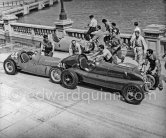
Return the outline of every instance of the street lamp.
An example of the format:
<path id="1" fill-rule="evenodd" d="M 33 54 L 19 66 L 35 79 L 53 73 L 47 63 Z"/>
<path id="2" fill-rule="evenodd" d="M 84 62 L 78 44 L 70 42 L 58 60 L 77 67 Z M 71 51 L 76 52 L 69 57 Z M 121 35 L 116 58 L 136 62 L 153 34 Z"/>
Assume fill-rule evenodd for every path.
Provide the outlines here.
<path id="1" fill-rule="evenodd" d="M 67 14 L 65 12 L 63 1 L 64 0 L 60 0 L 61 4 L 61 12 L 59 16 L 59 20 L 66 20 L 67 18 Z"/>

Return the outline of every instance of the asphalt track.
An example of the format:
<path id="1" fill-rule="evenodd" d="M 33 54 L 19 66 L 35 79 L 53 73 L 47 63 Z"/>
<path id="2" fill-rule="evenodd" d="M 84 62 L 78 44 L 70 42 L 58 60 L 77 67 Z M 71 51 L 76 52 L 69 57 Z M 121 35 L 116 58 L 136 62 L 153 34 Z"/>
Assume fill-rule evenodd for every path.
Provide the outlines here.
<path id="1" fill-rule="evenodd" d="M 4 85 L 17 90 L 17 93 L 21 95 L 13 100 L 15 104 L 21 103 L 22 99 L 24 99 L 24 102 L 33 104 L 33 102 L 40 101 L 42 106 L 43 103 L 47 103 L 48 105 L 53 106 L 50 111 L 57 110 L 54 112 L 49 112 L 49 106 L 44 108 L 44 113 L 39 113 L 38 117 L 34 118 L 41 123 L 46 125 L 40 125 L 36 127 L 25 132 L 20 130 L 25 133 L 20 136 L 28 138 L 32 137 L 35 138 L 39 137 L 44 137 L 48 136 L 57 138 L 61 137 L 72 138 L 146 138 L 150 137 L 151 138 L 166 137 L 166 117 L 165 119 L 166 111 L 166 87 L 164 83 L 164 90 L 160 91 L 156 90 L 147 95 L 140 105 L 133 105 L 125 103 L 119 95 L 115 94 L 116 91 L 102 88 L 85 84 L 80 85 L 74 90 L 69 90 L 64 88 L 60 85 L 51 83 L 49 79 L 20 72 L 13 76 L 5 74 L 1 62 L 0 64 L 0 82 Z M 3 129 L 0 133 L 0 137 L 5 135 L 9 135 L 8 130 L 11 130 L 9 126 L 7 129 Z M 18 137 L 14 131 L 12 136 Z M 2 121 L 4 117 L 0 117 L 0 121 Z"/>

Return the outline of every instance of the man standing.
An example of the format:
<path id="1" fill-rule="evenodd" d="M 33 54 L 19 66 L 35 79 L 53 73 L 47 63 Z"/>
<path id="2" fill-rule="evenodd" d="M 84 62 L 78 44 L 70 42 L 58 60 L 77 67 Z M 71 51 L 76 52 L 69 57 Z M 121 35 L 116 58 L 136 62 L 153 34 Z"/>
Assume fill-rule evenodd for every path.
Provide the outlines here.
<path id="1" fill-rule="evenodd" d="M 139 31 L 140 35 L 141 34 L 141 30 L 139 26 L 137 25 L 139 25 L 138 22 L 134 22 L 135 30 L 134 28 L 134 33 L 133 33 L 130 41 L 132 45 L 134 38 L 135 40 L 135 31 Z"/>
<path id="2" fill-rule="evenodd" d="M 110 40 L 111 34 L 111 28 L 112 30 L 110 22 L 105 19 L 102 19 L 102 22 L 105 26 L 106 30 L 105 34 L 106 36 L 104 38 L 104 42 L 106 43 Z"/>
<path id="3" fill-rule="evenodd" d="M 117 32 L 118 31 L 114 30 L 113 29 L 112 36 L 109 42 L 110 42 L 108 46 L 108 48 L 111 52 L 112 53 L 112 57 L 114 64 L 117 64 L 117 55 L 121 60 L 121 62 L 123 62 L 125 57 L 122 56 L 122 53 L 121 55 L 119 51 L 121 50 L 121 45 L 122 43 L 120 38 L 118 34 L 117 36 Z"/>
<path id="4" fill-rule="evenodd" d="M 82 53 L 82 49 L 80 44 L 75 41 L 77 40 L 72 40 L 70 45 L 69 48 L 69 55 L 81 54 Z"/>
<path id="5" fill-rule="evenodd" d="M 145 54 L 148 47 L 146 43 L 144 38 L 140 35 L 140 31 L 136 30 L 135 33 L 135 37 L 133 41 L 133 46 L 135 55 L 135 59 L 138 63 L 138 68 L 141 69 L 144 55 L 144 52 Z"/>
<path id="6" fill-rule="evenodd" d="M 118 35 L 120 34 L 120 33 L 119 29 L 116 27 L 116 23 L 112 22 L 114 23 L 111 23 L 112 27 L 112 32 L 115 32 L 117 36 Z"/>
<path id="7" fill-rule="evenodd" d="M 88 42 L 90 39 L 91 37 L 92 39 L 93 35 L 91 33 L 95 31 L 96 31 L 97 23 L 97 21 L 94 17 L 94 15 L 90 15 L 89 17 L 90 19 L 90 23 L 88 25 L 89 29 L 87 33 L 85 34 L 85 38 Z"/>
<path id="8" fill-rule="evenodd" d="M 160 91 L 161 90 L 163 89 L 163 85 L 161 77 L 161 65 L 160 61 L 154 54 L 152 49 L 147 49 L 147 51 L 145 61 L 146 66 L 148 63 L 148 61 L 150 65 L 149 66 L 148 73 L 152 74 L 151 73 L 154 75 L 155 74 L 157 79 L 155 80 L 159 82 L 158 84 L 159 85 L 154 87 L 158 87 Z"/>
<path id="9" fill-rule="evenodd" d="M 45 56 L 49 56 L 52 57 L 53 55 L 53 53 L 54 49 L 52 44 L 50 40 L 49 42 L 48 35 L 44 35 L 43 38 L 42 47 L 42 51 L 43 51 Z"/>

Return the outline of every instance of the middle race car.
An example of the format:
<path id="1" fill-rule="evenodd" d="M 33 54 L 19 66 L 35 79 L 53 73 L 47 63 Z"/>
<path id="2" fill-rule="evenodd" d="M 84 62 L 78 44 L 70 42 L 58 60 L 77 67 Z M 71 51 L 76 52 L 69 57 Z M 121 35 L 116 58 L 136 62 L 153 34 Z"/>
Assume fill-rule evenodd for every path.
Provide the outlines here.
<path id="1" fill-rule="evenodd" d="M 65 58 L 60 62 L 59 67 L 56 67 L 57 70 L 50 75 L 52 81 L 56 83 L 60 83 L 61 82 L 64 87 L 70 89 L 75 89 L 78 84 L 79 83 L 83 82 L 107 88 L 118 90 L 120 91 L 126 102 L 133 104 L 139 104 L 144 98 L 145 91 L 145 87 L 146 83 L 145 84 L 144 78 L 141 73 L 138 69 L 137 66 L 130 63 L 124 63 L 120 65 L 117 65 L 109 63 L 103 61 L 97 62 L 95 62 L 88 60 L 87 56 L 83 54 L 79 55 L 73 55 L 66 58 Z"/>

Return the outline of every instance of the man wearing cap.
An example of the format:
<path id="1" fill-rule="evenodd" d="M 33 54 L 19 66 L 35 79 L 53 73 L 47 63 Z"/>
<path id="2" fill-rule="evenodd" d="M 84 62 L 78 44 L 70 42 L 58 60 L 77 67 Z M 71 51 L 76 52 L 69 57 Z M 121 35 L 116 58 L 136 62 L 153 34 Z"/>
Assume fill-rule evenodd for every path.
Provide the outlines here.
<path id="1" fill-rule="evenodd" d="M 135 37 L 133 41 L 133 46 L 135 55 L 135 59 L 138 63 L 138 68 L 141 69 L 144 55 L 145 55 L 146 51 L 148 47 L 146 43 L 144 38 L 140 35 L 140 31 L 136 30 L 135 33 Z"/>

